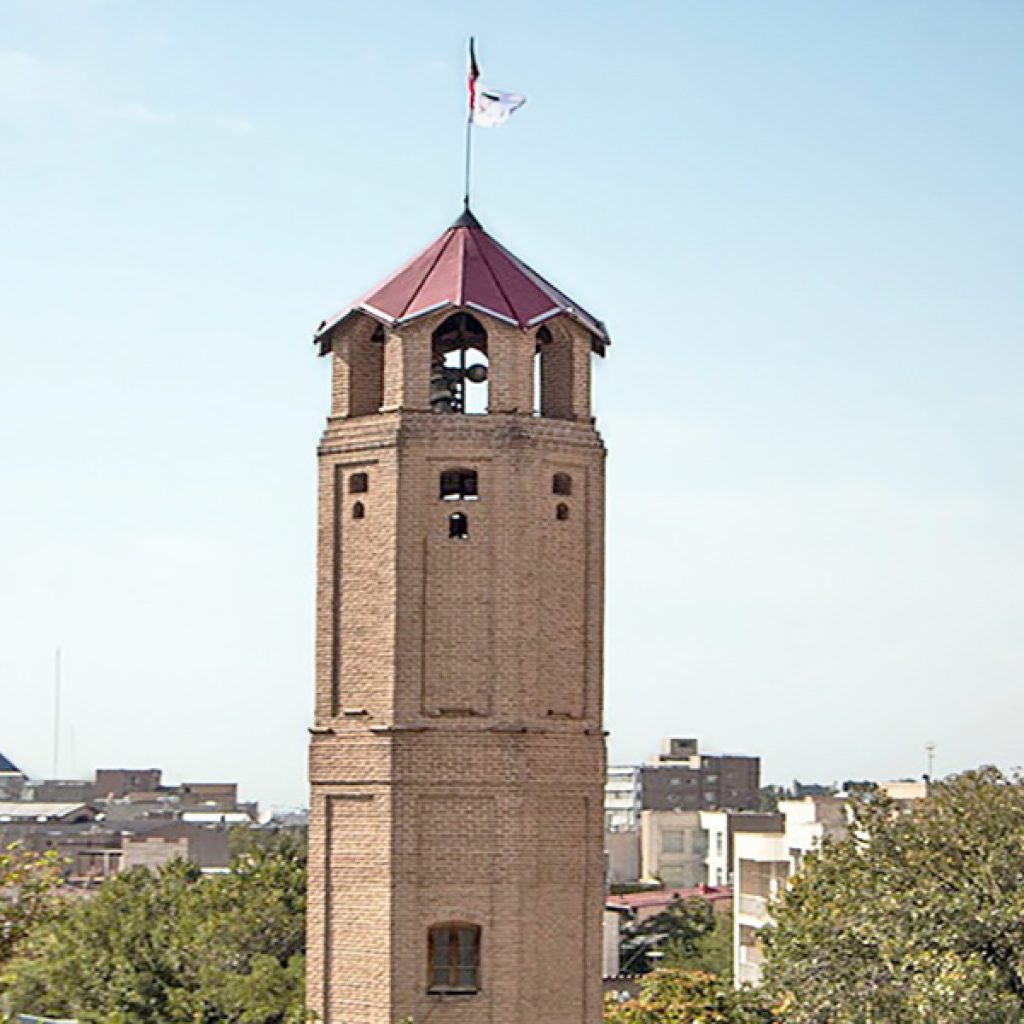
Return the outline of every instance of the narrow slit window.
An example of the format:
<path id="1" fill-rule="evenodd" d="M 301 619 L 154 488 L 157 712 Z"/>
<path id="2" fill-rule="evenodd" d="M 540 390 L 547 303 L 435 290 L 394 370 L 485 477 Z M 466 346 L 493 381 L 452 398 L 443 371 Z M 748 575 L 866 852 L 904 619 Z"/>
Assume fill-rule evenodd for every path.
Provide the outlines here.
<path id="1" fill-rule="evenodd" d="M 568 520 L 570 516 L 569 506 L 564 503 L 559 503 L 556 508 L 556 519 L 560 521 Z"/>
<path id="2" fill-rule="evenodd" d="M 361 519 L 365 518 L 365 506 L 360 500 L 354 503 L 352 510 L 352 519 Z"/>
<path id="3" fill-rule="evenodd" d="M 461 923 L 431 927 L 428 934 L 428 991 L 432 993 L 448 993 L 471 994 L 480 990 L 480 927 Z"/>
<path id="4" fill-rule="evenodd" d="M 440 476 L 440 497 L 444 500 L 476 500 L 479 496 L 477 471 L 473 469 L 461 468 L 443 470 Z"/>
<path id="5" fill-rule="evenodd" d="M 454 513 L 449 518 L 449 539 L 468 539 L 469 535 L 469 528 L 468 517 L 462 513 Z"/>
<path id="6" fill-rule="evenodd" d="M 354 494 L 357 493 L 368 493 L 368 474 L 364 472 L 358 472 L 350 475 L 349 480 L 349 492 Z"/>
<path id="7" fill-rule="evenodd" d="M 559 472 L 554 474 L 552 480 L 552 493 L 561 496 L 570 496 L 572 492 L 572 479 L 570 475 L 566 473 Z"/>

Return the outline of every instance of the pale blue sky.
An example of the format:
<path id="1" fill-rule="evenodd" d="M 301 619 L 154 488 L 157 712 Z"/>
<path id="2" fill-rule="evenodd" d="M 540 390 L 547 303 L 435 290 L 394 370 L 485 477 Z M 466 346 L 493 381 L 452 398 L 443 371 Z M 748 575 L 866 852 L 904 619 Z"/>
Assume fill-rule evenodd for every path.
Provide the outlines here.
<path id="1" fill-rule="evenodd" d="M 465 36 L 476 33 L 484 81 L 530 97 L 505 129 L 478 134 L 475 211 L 493 234 L 609 322 L 615 345 L 598 371 L 597 411 L 609 449 L 607 716 L 613 760 L 642 759 L 665 733 L 701 736 L 711 749 L 762 754 L 767 781 L 917 774 L 931 738 L 943 773 L 987 761 L 1021 764 L 1020 692 L 1024 674 L 1024 265 L 1024 6 L 1015 0 L 706 0 L 702 2 L 326 3 L 0 0 L 0 448 L 4 479 L 0 561 L 0 749 L 34 774 L 50 773 L 52 648 L 65 649 L 64 774 L 115 765 L 162 766 L 173 779 L 239 778 L 247 796 L 278 804 L 301 803 L 311 691 L 314 449 L 327 407 L 328 367 L 313 356 L 311 327 L 430 241 L 459 212 Z"/>

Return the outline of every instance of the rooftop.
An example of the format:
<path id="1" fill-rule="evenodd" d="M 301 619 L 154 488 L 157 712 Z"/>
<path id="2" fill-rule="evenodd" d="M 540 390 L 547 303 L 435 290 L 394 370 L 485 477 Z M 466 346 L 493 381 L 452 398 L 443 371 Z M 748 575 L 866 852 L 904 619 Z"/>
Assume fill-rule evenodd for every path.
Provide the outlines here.
<path id="1" fill-rule="evenodd" d="M 527 330 L 563 314 L 590 331 L 593 349 L 601 353 L 610 341 L 605 325 L 492 238 L 468 209 L 447 230 L 410 261 L 347 308 L 320 324 L 313 339 L 321 345 L 321 353 L 331 350 L 330 332 L 354 315 L 364 314 L 387 326 L 399 325 L 444 308 L 469 308 Z"/>

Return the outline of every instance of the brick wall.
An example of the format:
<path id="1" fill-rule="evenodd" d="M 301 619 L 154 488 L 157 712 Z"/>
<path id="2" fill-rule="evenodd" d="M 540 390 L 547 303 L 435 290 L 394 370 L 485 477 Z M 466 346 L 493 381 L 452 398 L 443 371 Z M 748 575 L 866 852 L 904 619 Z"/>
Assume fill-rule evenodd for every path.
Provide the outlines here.
<path id="1" fill-rule="evenodd" d="M 604 895 L 602 826 L 604 743 L 601 728 L 604 449 L 589 419 L 589 339 L 573 327 L 557 325 L 571 359 L 572 418 L 533 417 L 534 336 L 487 319 L 490 415 L 437 415 L 426 410 L 430 334 L 441 318 L 427 317 L 383 342 L 385 411 L 351 418 L 345 389 L 359 376 L 342 364 L 334 408 L 320 447 L 316 718 L 310 750 L 311 803 L 308 986 L 310 1008 L 329 1024 L 393 1024 L 405 1014 L 437 1024 L 597 1024 L 601 1017 L 601 919 Z M 427 993 L 427 930 L 449 920 L 481 927 L 481 988 L 474 996 L 440 996 Z M 439 495 L 440 472 L 458 466 L 478 471 L 478 499 L 444 502 Z M 456 511 L 469 517 L 469 539 L 449 539 L 448 519 Z M 551 493 L 556 471 L 572 476 L 570 496 Z M 368 491 L 351 494 L 348 481 L 353 473 L 367 473 Z"/>

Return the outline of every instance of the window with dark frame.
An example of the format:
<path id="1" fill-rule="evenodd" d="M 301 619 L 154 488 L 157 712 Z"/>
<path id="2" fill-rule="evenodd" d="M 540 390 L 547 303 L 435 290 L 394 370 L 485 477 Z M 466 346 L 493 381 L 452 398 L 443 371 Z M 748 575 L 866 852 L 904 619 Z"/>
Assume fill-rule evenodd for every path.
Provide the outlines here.
<path id="1" fill-rule="evenodd" d="M 352 508 L 352 519 L 361 519 L 365 518 L 365 505 L 360 501 L 356 501 Z"/>
<path id="2" fill-rule="evenodd" d="M 432 993 L 471 994 L 480 990 L 480 926 L 460 923 L 452 923 L 430 927 L 428 935 L 428 991 Z"/>
<path id="3" fill-rule="evenodd" d="M 465 468 L 454 468 L 442 471 L 440 475 L 440 498 L 444 500 L 476 500 L 479 495 L 477 470 Z"/>
<path id="4" fill-rule="evenodd" d="M 556 519 L 560 521 L 564 521 L 569 519 L 570 511 L 568 505 L 564 503 L 559 503 L 556 508 Z"/>
<path id="5" fill-rule="evenodd" d="M 462 513 L 454 513 L 449 518 L 449 539 L 468 539 L 469 535 L 468 517 Z"/>
<path id="6" fill-rule="evenodd" d="M 368 492 L 368 474 L 364 472 L 358 472 L 350 475 L 349 480 L 349 493 L 364 493 Z"/>
<path id="7" fill-rule="evenodd" d="M 552 478 L 552 493 L 561 496 L 570 496 L 572 492 L 572 479 L 570 475 L 566 473 L 560 472 L 554 474 Z"/>

